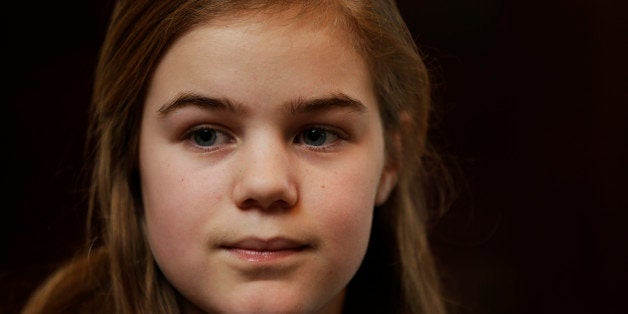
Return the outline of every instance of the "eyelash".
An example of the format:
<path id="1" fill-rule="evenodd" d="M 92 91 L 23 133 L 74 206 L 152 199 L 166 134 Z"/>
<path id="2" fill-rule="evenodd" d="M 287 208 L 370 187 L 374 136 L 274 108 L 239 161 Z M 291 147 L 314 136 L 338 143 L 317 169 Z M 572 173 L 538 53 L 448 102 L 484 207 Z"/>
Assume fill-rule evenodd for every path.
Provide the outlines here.
<path id="1" fill-rule="evenodd" d="M 325 126 L 315 125 L 302 128 L 293 139 L 293 143 L 306 147 L 306 149 L 318 152 L 327 152 L 333 149 L 341 141 L 345 141 L 349 138 L 346 133 L 338 129 Z M 227 132 L 222 128 L 211 125 L 198 125 L 185 132 L 182 138 L 197 149 L 207 152 L 216 151 L 226 144 L 233 143 L 236 141 L 234 136 Z M 223 141 L 225 142 L 209 146 L 203 146 L 196 143 L 194 137 L 198 131 L 209 130 L 216 132 L 216 136 L 223 136 L 228 138 Z M 318 146 L 305 144 L 303 138 L 306 131 L 319 130 L 325 132 L 325 141 L 330 134 L 334 138 L 329 144 Z"/>
<path id="2" fill-rule="evenodd" d="M 335 146 L 339 144 L 339 141 L 347 140 L 346 134 L 335 128 L 328 127 L 324 126 L 315 125 L 313 126 L 308 126 L 300 130 L 294 138 L 293 142 L 307 147 L 307 149 L 319 152 L 327 152 L 333 150 Z M 325 139 L 331 134 L 335 139 L 330 143 L 326 145 L 317 146 L 305 144 L 303 141 L 303 137 L 307 131 L 311 131 L 314 130 L 318 130 L 326 132 Z"/>
<path id="3" fill-rule="evenodd" d="M 206 152 L 210 152 L 219 149 L 226 144 L 233 143 L 235 142 L 235 138 L 229 134 L 229 132 L 224 131 L 222 128 L 210 125 L 199 125 L 192 128 L 188 131 L 183 134 L 183 139 L 190 143 L 195 148 Z M 202 146 L 196 143 L 194 139 L 194 136 L 198 131 L 209 130 L 216 132 L 217 136 L 221 136 L 226 137 L 224 143 L 220 143 L 215 145 L 207 146 Z"/>

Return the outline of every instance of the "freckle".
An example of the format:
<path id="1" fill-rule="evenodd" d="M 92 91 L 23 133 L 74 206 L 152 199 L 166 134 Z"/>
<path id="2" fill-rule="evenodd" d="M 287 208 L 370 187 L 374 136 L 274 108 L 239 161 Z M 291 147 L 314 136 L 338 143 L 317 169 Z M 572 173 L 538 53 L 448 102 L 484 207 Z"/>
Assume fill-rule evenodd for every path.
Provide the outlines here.
<path id="1" fill-rule="evenodd" d="M 323 185 L 320 186 L 322 187 L 320 188 L 325 189 L 325 186 Z"/>

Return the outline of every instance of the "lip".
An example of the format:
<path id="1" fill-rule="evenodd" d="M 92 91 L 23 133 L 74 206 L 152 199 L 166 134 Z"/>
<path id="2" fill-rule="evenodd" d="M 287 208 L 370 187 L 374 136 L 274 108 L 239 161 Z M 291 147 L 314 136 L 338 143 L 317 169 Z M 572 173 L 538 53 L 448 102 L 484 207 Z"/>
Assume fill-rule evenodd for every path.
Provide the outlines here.
<path id="1" fill-rule="evenodd" d="M 240 259 L 250 262 L 270 262 L 282 260 L 299 254 L 312 248 L 312 246 L 306 242 L 294 239 L 282 237 L 277 237 L 266 239 L 255 237 L 249 237 L 233 242 L 227 242 L 219 247 Z"/>

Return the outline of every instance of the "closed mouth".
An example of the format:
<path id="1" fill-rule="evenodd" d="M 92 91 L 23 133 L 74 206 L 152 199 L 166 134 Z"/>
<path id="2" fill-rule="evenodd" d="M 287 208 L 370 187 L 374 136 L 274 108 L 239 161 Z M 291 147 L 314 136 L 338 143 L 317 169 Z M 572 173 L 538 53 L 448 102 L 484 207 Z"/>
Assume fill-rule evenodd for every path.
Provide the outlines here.
<path id="1" fill-rule="evenodd" d="M 248 237 L 234 242 L 230 242 L 220 245 L 220 248 L 238 257 L 250 262 L 268 262 L 284 258 L 311 249 L 312 245 L 302 241 L 283 237 L 277 237 L 268 239 L 264 239 L 255 237 Z"/>

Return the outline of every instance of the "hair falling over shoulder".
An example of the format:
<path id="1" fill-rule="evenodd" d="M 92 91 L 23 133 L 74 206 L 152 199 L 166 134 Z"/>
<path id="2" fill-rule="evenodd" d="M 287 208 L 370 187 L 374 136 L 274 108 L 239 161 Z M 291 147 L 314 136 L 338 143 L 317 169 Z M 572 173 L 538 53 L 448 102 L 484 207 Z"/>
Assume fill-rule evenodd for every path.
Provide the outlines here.
<path id="1" fill-rule="evenodd" d="M 398 182 L 388 201 L 376 209 L 369 248 L 362 266 L 348 286 L 345 310 L 351 312 L 366 309 L 370 312 L 446 314 L 439 276 L 428 242 L 428 226 L 431 218 L 443 208 L 446 188 L 449 176 L 426 139 L 431 108 L 429 76 L 412 38 L 398 11 L 394 0 L 375 0 L 355 1 L 345 0 L 305 1 L 179 0 L 174 1 L 124 0 L 116 2 L 96 69 L 88 142 L 93 163 L 87 229 L 89 248 L 78 257 L 56 272 L 33 294 L 22 313 L 50 313 L 73 312 L 100 313 L 179 313 L 183 300 L 165 279 L 156 265 L 145 237 L 138 169 L 138 137 L 143 103 L 148 82 L 160 59 L 173 41 L 195 26 L 220 16 L 265 10 L 271 11 L 297 7 L 326 21 L 340 24 L 346 29 L 355 48 L 369 64 L 385 133 L 387 155 L 399 172 Z"/>

